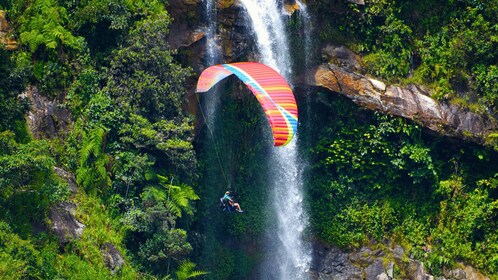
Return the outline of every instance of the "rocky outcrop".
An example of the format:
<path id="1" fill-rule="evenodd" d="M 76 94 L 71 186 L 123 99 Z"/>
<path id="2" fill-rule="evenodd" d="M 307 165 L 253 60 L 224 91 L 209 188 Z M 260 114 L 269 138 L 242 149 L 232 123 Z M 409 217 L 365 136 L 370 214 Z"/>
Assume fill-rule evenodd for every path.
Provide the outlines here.
<path id="1" fill-rule="evenodd" d="M 199 72 L 205 68 L 206 49 L 209 45 L 218 47 L 218 55 L 221 56 L 217 60 L 227 62 L 241 60 L 241 57 L 247 57 L 250 53 L 251 48 L 254 43 L 247 34 L 252 31 L 248 29 L 248 26 L 244 16 L 242 16 L 244 8 L 239 1 L 229 0 L 219 0 L 215 1 L 216 17 L 215 33 L 213 38 L 207 38 L 206 34 L 212 22 L 208 15 L 208 12 L 203 1 L 197 0 L 173 0 L 168 2 L 170 15 L 175 19 L 170 26 L 170 35 L 168 38 L 168 43 L 172 49 L 178 49 L 178 53 L 184 63 L 190 65 L 195 71 Z M 217 41 L 212 45 L 207 39 Z M 297 3 L 293 6 L 297 7 Z"/>
<path id="2" fill-rule="evenodd" d="M 498 130 L 498 124 L 495 120 L 484 115 L 477 114 L 457 105 L 439 102 L 430 97 L 430 91 L 420 86 L 414 85 L 400 86 L 390 85 L 361 73 L 361 67 L 357 56 L 350 51 L 343 47 L 330 47 L 325 48 L 323 56 L 328 62 L 317 67 L 313 72 L 313 76 L 306 80 L 312 85 L 322 87 L 341 94 L 349 98 L 357 104 L 365 108 L 382 112 L 386 114 L 403 117 L 411 120 L 440 134 L 472 141 L 481 144 L 485 143 L 487 135 Z"/>
<path id="3" fill-rule="evenodd" d="M 3 45 L 5 49 L 10 50 L 16 50 L 18 47 L 17 42 L 11 38 L 9 36 L 10 31 L 8 23 L 6 18 L 6 14 L 4 10 L 0 10 L 0 45 Z"/>
<path id="4" fill-rule="evenodd" d="M 296 10 L 299 10 L 299 6 L 297 2 L 292 0 L 286 0 L 288 1 L 284 1 L 284 9 L 289 15 L 293 14 Z"/>
<path id="5" fill-rule="evenodd" d="M 73 125 L 71 113 L 68 109 L 62 107 L 60 103 L 55 99 L 51 101 L 41 95 L 35 86 L 31 86 L 20 96 L 28 99 L 31 104 L 31 108 L 26 117 L 27 123 L 33 137 L 39 139 L 46 138 L 51 139 L 63 135 L 72 128 Z"/>
<path id="6" fill-rule="evenodd" d="M 78 239 L 82 236 L 85 225 L 81 223 L 75 218 L 76 210 L 76 204 L 71 202 L 63 202 L 58 204 L 51 207 L 49 213 L 49 218 L 51 222 L 50 229 L 59 239 L 59 246 L 62 248 L 68 243 L 72 240 Z"/>
<path id="7" fill-rule="evenodd" d="M 82 236 L 85 225 L 79 222 L 76 218 L 76 204 L 68 201 L 64 201 L 50 207 L 48 218 L 49 218 L 49 230 L 58 237 L 59 246 L 62 248 L 67 244 L 73 240 L 78 239 Z M 54 173 L 66 182 L 71 193 L 71 194 L 75 194 L 78 190 L 74 174 L 70 173 L 63 169 L 58 167 L 54 167 Z"/>
<path id="8" fill-rule="evenodd" d="M 365 1 L 363 0 L 348 0 L 348 2 L 353 3 L 359 5 L 365 5 Z"/>
<path id="9" fill-rule="evenodd" d="M 101 252 L 104 258 L 105 263 L 110 270 L 111 270 L 111 274 L 115 274 L 117 272 L 121 269 L 125 262 L 124 258 L 123 257 L 117 248 L 112 244 L 108 242 L 107 242 L 101 247 Z"/>
<path id="10" fill-rule="evenodd" d="M 335 247 L 330 247 L 319 244 L 315 244 L 313 261 L 310 271 L 311 279 L 330 280 L 347 280 L 356 279 L 377 280 L 400 279 L 433 280 L 435 277 L 429 274 L 422 263 L 407 256 L 405 250 L 398 245 L 393 248 L 375 249 L 364 247 L 358 250 L 349 252 L 343 251 Z M 460 265 L 460 268 L 443 271 L 443 276 L 438 276 L 437 280 L 454 279 L 461 280 L 465 279 L 488 280 L 490 279 L 469 266 Z"/>
<path id="11" fill-rule="evenodd" d="M 66 171 L 66 170 L 63 169 L 58 167 L 54 167 L 53 169 L 55 174 L 62 178 L 64 180 L 65 180 L 68 185 L 69 190 L 71 193 L 72 194 L 76 194 L 78 190 L 78 188 L 74 174 Z"/>

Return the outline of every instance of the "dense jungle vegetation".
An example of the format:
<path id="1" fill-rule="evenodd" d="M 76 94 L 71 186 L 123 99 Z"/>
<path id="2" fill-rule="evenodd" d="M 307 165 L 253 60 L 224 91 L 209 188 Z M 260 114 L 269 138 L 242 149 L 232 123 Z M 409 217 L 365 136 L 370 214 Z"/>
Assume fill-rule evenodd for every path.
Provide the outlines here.
<path id="1" fill-rule="evenodd" d="M 196 134 L 195 120 L 185 109 L 187 91 L 196 75 L 166 43 L 171 21 L 166 1 L 158 0 L 0 0 L 0 9 L 5 10 L 19 48 L 13 52 L 0 49 L 0 279 L 106 279 L 114 277 L 129 279 L 186 279 L 203 275 L 210 279 L 243 278 L 249 276 L 259 257 L 258 238 L 267 227 L 261 198 L 266 196 L 266 167 L 260 162 L 271 145 L 260 139 L 265 126 L 250 95 L 229 95 L 230 88 L 240 86 L 232 80 L 226 81 L 222 95 L 221 125 L 214 128 L 200 125 Z M 405 120 L 363 110 L 331 93 L 313 92 L 310 100 L 298 95 L 298 103 L 313 107 L 311 115 L 303 115 L 300 129 L 302 154 L 309 158 L 306 180 L 307 203 L 313 238 L 348 249 L 363 245 L 386 246 L 386 238 L 402 244 L 412 256 L 423 261 L 436 276 L 445 268 L 463 261 L 497 278 L 498 272 L 498 157 L 491 138 L 489 146 L 483 147 L 437 136 Z M 317 0 L 309 2 L 314 19 L 320 26 L 315 41 L 345 44 L 363 55 L 367 72 L 392 82 L 425 84 L 434 90 L 435 98 L 464 105 L 475 111 L 495 118 L 498 104 L 498 2 L 491 0 L 402 1 L 367 0 L 364 6 L 336 0 Z M 35 86 L 42 96 L 60 101 L 71 113 L 74 126 L 52 137 L 36 140 L 30 133 L 24 118 L 32 105 L 19 95 L 30 86 Z M 76 216 L 86 227 L 81 237 L 60 248 L 57 238 L 47 230 L 49 207 L 67 199 L 78 203 Z M 227 185 L 235 190 L 248 214 L 225 217 L 217 207 L 217 201 Z M 116 246 L 126 260 L 124 266 L 114 275 L 106 265 L 100 251 L 107 242 Z M 54 165 L 75 174 L 80 191 L 71 194 L 65 181 L 54 174 Z"/>

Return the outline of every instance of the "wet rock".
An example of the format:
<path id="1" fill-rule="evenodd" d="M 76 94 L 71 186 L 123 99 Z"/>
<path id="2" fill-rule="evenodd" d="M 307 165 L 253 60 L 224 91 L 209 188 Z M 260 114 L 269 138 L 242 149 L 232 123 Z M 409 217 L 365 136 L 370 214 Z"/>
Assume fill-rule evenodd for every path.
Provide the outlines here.
<path id="1" fill-rule="evenodd" d="M 111 274 L 115 274 L 117 272 L 121 269 L 125 262 L 124 258 L 123 257 L 117 248 L 112 244 L 108 242 L 107 242 L 101 247 L 101 252 L 104 258 L 105 263 L 110 270 L 111 270 Z"/>
<path id="2" fill-rule="evenodd" d="M 234 5 L 235 0 L 217 0 L 216 3 L 217 8 L 220 9 L 225 9 L 229 8 Z"/>
<path id="3" fill-rule="evenodd" d="M 177 49 L 183 46 L 188 46 L 192 44 L 194 40 L 191 38 L 197 37 L 193 33 L 199 32 L 199 26 L 194 23 L 195 19 L 201 18 L 198 12 L 198 6 L 200 1 L 192 0 L 169 0 L 168 3 L 168 10 L 171 15 L 171 17 L 175 19 L 170 26 L 170 35 L 167 40 L 169 46 L 173 49 Z"/>
<path id="4" fill-rule="evenodd" d="M 69 202 L 63 202 L 58 204 L 51 207 L 49 213 L 50 225 L 50 229 L 59 239 L 59 246 L 62 248 L 68 243 L 73 240 L 78 239 L 82 236 L 85 225 L 81 223 L 75 218 L 76 208 L 76 204 Z"/>
<path id="5" fill-rule="evenodd" d="M 288 13 L 286 14 L 292 15 L 295 11 L 300 9 L 300 8 L 297 2 L 289 0 L 284 2 L 284 10 Z"/>

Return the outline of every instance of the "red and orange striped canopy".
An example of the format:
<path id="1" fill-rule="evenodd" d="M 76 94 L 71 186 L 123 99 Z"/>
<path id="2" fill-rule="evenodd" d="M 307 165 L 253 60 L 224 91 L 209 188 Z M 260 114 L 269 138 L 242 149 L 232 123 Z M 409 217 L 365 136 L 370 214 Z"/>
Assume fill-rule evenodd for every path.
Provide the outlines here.
<path id="1" fill-rule="evenodd" d="M 296 102 L 292 91 L 289 85 L 281 75 L 269 66 L 255 62 L 237 62 L 239 63 L 224 64 L 216 65 L 209 67 L 202 72 L 198 80 L 197 87 L 197 92 L 207 92 L 217 83 L 230 75 L 235 74 L 241 81 L 245 83 L 255 96 L 261 105 L 269 121 L 273 134 L 275 146 L 283 146 L 290 142 L 297 130 L 298 118 L 298 111 Z"/>

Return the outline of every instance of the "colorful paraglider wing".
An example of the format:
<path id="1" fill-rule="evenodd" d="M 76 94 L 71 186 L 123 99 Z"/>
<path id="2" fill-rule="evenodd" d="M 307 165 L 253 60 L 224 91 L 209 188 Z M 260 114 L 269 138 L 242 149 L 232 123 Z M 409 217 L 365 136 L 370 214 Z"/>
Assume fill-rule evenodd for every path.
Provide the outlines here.
<path id="1" fill-rule="evenodd" d="M 197 86 L 197 92 L 206 92 L 217 83 L 228 76 L 234 74 L 247 85 L 256 97 L 263 109 L 270 123 L 274 138 L 274 146 L 280 146 L 285 145 L 290 142 L 297 130 L 298 116 L 297 107 L 294 96 L 290 87 L 283 77 L 270 67 L 260 63 L 252 62 L 238 62 L 240 63 L 225 64 L 212 66 L 204 70 L 200 75 Z"/>

